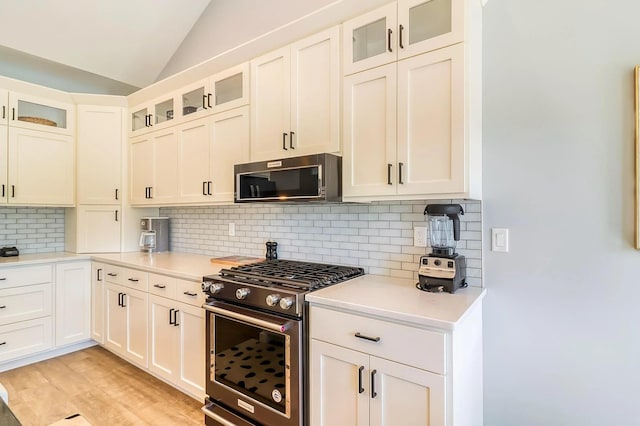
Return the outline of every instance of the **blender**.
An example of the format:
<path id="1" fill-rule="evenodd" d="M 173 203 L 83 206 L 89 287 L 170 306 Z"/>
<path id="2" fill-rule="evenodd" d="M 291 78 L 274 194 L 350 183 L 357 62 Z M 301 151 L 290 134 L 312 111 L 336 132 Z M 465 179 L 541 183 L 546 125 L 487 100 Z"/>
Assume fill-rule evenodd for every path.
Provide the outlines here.
<path id="1" fill-rule="evenodd" d="M 460 238 L 460 226 L 459 215 L 464 214 L 461 204 L 428 204 L 425 209 L 424 214 L 428 216 L 428 224 L 432 253 L 421 257 L 418 275 L 419 280 L 417 287 L 422 290 L 436 292 L 446 292 L 453 293 L 459 288 L 466 287 L 466 261 L 465 257 L 455 252 L 456 243 Z"/>

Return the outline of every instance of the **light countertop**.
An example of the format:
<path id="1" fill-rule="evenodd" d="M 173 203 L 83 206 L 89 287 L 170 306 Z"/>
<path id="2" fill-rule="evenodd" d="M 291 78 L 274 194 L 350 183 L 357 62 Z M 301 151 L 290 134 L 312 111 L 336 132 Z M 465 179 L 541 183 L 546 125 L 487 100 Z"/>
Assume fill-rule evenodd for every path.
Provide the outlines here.
<path id="1" fill-rule="evenodd" d="M 90 260 L 92 256 L 88 254 L 80 254 L 64 252 L 50 252 L 48 253 L 26 254 L 20 254 L 19 256 L 11 257 L 0 257 L 0 266 L 16 266 L 33 264 L 80 260 Z"/>
<path id="2" fill-rule="evenodd" d="M 211 256 L 182 253 L 168 252 L 148 254 L 139 252 L 126 252 L 124 253 L 102 254 L 95 254 L 90 257 L 95 261 L 103 262 L 119 266 L 135 268 L 150 272 L 168 275 L 187 280 L 196 281 L 201 281 L 203 276 L 218 273 L 220 269 L 231 266 L 210 262 Z"/>
<path id="3" fill-rule="evenodd" d="M 306 299 L 313 306 L 319 306 L 339 308 L 350 312 L 367 314 L 414 324 L 421 326 L 428 326 L 448 330 L 454 330 L 456 326 L 472 308 L 482 300 L 486 293 L 485 289 L 473 287 L 457 290 L 455 294 L 443 293 L 431 293 L 419 290 L 415 286 L 414 280 L 375 275 L 365 275 L 346 282 L 315 291 L 307 295 Z"/>

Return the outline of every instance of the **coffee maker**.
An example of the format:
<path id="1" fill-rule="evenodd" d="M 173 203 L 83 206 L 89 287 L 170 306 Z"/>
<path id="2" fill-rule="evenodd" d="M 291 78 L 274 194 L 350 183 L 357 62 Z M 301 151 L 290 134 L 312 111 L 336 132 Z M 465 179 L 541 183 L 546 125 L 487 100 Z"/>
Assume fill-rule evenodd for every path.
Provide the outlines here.
<path id="1" fill-rule="evenodd" d="M 460 238 L 460 226 L 459 215 L 464 214 L 462 206 L 458 204 L 428 204 L 425 209 L 424 214 L 428 216 L 429 233 L 432 253 L 421 257 L 418 274 L 419 280 L 417 287 L 425 291 L 454 293 L 459 288 L 466 287 L 466 261 L 465 257 L 455 252 L 456 243 Z"/>
<path id="2" fill-rule="evenodd" d="M 140 219 L 141 232 L 139 245 L 142 252 L 149 253 L 169 251 L 169 246 L 168 240 L 169 238 L 169 217 L 144 217 Z"/>

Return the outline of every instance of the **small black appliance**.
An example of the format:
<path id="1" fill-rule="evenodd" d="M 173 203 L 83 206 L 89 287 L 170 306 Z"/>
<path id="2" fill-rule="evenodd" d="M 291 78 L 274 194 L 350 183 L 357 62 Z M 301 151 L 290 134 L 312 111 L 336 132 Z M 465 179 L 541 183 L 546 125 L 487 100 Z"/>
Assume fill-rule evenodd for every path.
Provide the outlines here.
<path id="1" fill-rule="evenodd" d="M 0 248 L 0 257 L 8 257 L 19 256 L 19 252 L 17 248 L 15 247 L 4 247 Z"/>
<path id="2" fill-rule="evenodd" d="M 424 214 L 428 216 L 429 233 L 432 253 L 421 257 L 418 275 L 419 279 L 418 288 L 425 291 L 454 293 L 459 288 L 466 287 L 466 261 L 465 257 L 455 252 L 456 243 L 460 238 L 460 226 L 459 215 L 464 214 L 462 206 L 458 204 L 428 204 L 425 209 Z"/>

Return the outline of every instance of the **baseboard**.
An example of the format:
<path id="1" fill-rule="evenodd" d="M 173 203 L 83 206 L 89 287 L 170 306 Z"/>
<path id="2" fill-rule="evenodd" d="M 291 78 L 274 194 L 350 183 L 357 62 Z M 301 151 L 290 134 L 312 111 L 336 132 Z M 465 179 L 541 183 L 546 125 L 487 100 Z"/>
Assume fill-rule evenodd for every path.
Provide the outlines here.
<path id="1" fill-rule="evenodd" d="M 58 348 L 23 357 L 0 364 L 0 372 L 11 370 L 17 368 L 34 363 L 60 356 L 97 345 L 96 341 L 90 339 L 81 342 Z"/>

